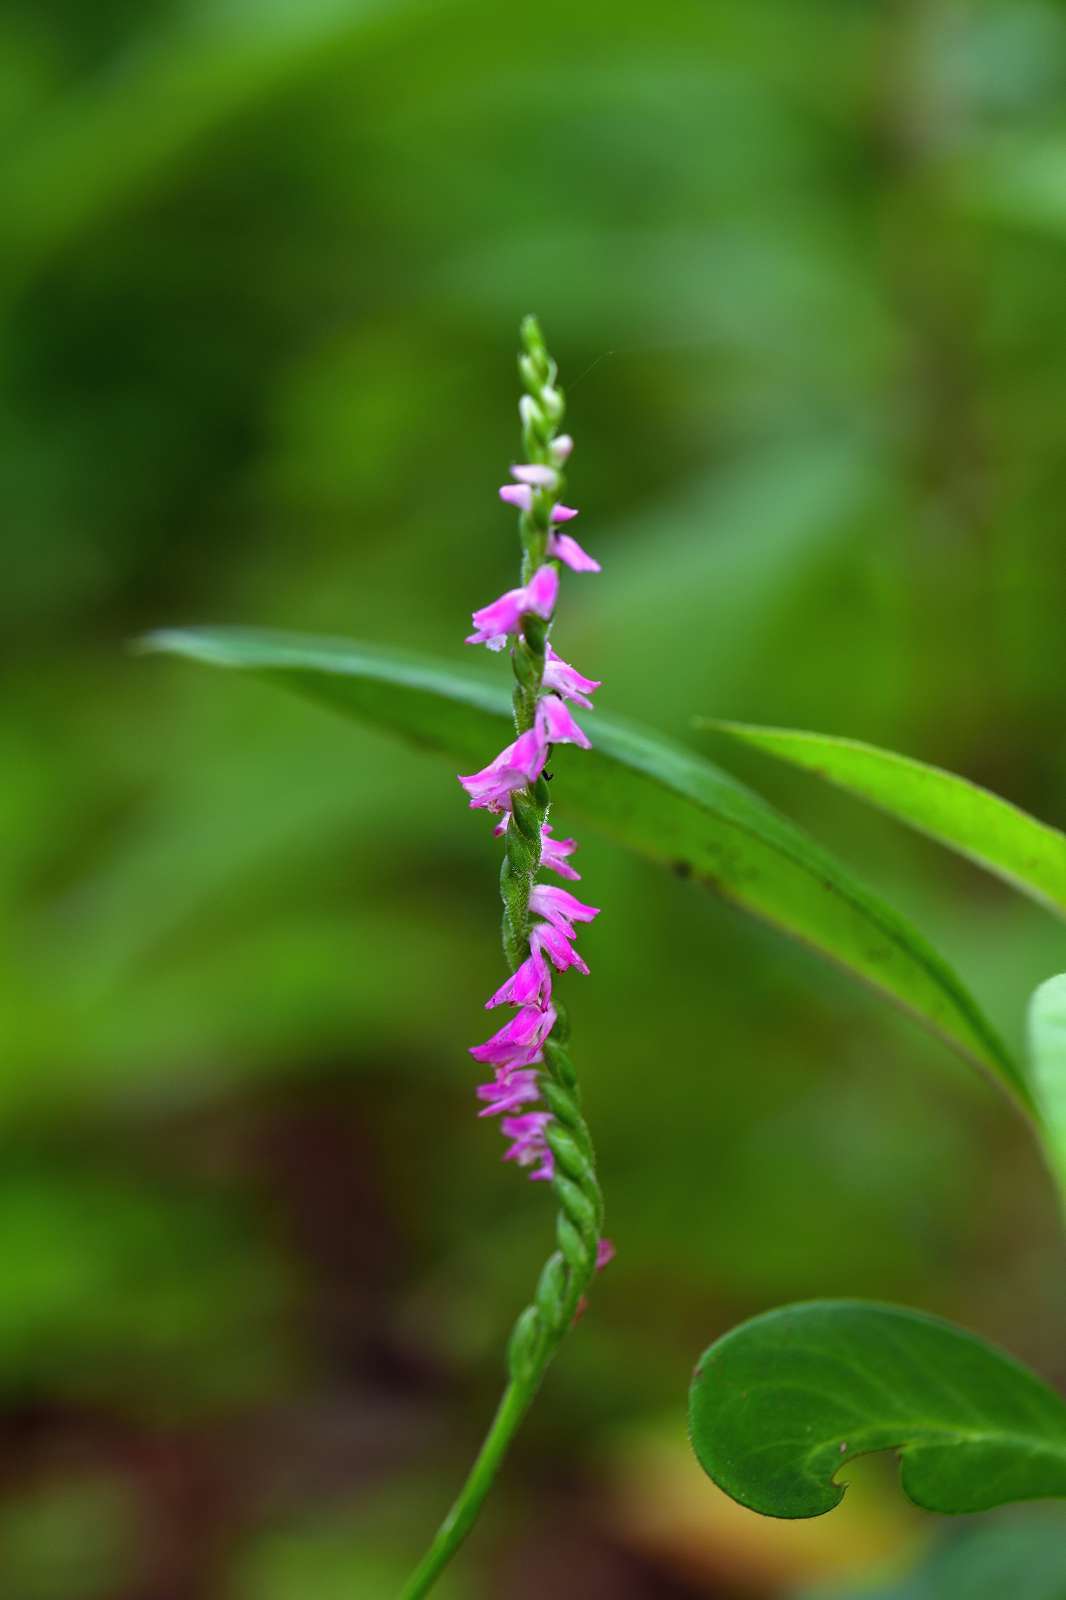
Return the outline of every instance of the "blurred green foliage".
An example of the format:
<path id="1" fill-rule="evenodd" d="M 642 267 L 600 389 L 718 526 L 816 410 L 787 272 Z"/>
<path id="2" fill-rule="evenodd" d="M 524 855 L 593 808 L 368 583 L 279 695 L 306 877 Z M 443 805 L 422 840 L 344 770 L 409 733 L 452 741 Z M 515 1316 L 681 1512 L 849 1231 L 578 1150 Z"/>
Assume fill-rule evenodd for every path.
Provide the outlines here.
<path id="1" fill-rule="evenodd" d="M 459 655 L 465 615 L 512 581 L 514 530 L 494 491 L 515 448 L 513 342 L 520 313 L 539 312 L 568 385 L 582 534 L 606 572 L 568 591 L 563 653 L 604 681 L 603 705 L 689 737 L 694 714 L 818 728 L 874 741 L 962 771 L 1060 826 L 1066 811 L 1063 493 L 1066 8 L 1054 0 L 681 0 L 659 7 L 394 0 L 9 0 L 0 22 L 3 622 L 7 685 L 0 716 L 0 1095 L 4 1113 L 0 1591 L 21 1600 L 103 1593 L 109 1600 L 252 1599 L 387 1586 L 444 1505 L 495 1398 L 501 1341 L 547 1247 L 544 1199 L 497 1165 L 494 1133 L 475 1121 L 467 1056 L 497 955 L 494 849 L 445 768 L 266 689 L 128 655 L 129 638 L 164 622 L 231 621 L 315 629 Z M 575 1040 L 620 1254 L 547 1390 L 456 1586 L 456 1595 L 771 1595 L 864 1568 L 865 1513 L 856 1508 L 813 1573 L 791 1534 L 723 1521 L 683 1441 L 683 1393 L 693 1354 L 738 1318 L 788 1297 L 877 1293 L 956 1317 L 1066 1386 L 1062 1254 L 1051 1191 L 1025 1132 L 969 1074 L 867 995 L 695 891 L 590 839 L 580 862 L 601 918 L 586 940 L 594 976 L 573 993 Z M 1026 993 L 1064 965 L 1061 931 L 1039 911 L 846 800 L 739 755 L 730 762 L 933 933 L 1016 1045 Z M 676 1435 L 678 1476 L 643 1475 L 657 1535 L 645 1544 L 609 1489 L 622 1427 L 663 1420 Z M 691 1471 L 700 1514 L 682 1519 L 675 1487 Z M 378 1520 L 382 1494 L 411 1513 Z"/>
<path id="2" fill-rule="evenodd" d="M 81 1481 L 74 1475 L 52 1487 L 18 1493 L 6 1499 L 0 1518 L 0 1547 L 2 1551 L 6 1591 L 25 1600 L 100 1600 L 120 1590 L 133 1574 L 138 1536 L 132 1499 L 121 1483 L 98 1475 Z"/>
<path id="3" fill-rule="evenodd" d="M 964 1596 L 966 1600 L 994 1600 L 1008 1591 L 1020 1600 L 1060 1600 L 1064 1592 L 1061 1516 L 1030 1513 L 983 1519 L 979 1526 L 965 1525 L 956 1536 L 940 1540 L 917 1572 L 894 1582 L 842 1588 L 838 1585 L 797 1596 L 797 1600 L 940 1600 L 944 1596 Z"/>

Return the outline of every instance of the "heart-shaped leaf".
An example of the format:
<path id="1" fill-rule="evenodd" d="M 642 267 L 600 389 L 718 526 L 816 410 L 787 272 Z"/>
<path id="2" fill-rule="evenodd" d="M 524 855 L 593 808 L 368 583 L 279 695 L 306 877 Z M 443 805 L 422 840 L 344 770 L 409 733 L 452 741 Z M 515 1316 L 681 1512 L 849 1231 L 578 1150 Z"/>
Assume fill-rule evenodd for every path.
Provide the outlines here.
<path id="1" fill-rule="evenodd" d="M 699 1362 L 690 1395 L 690 1426 L 695 1453 L 708 1473 L 729 1496 L 761 1514 L 790 1518 L 813 1517 L 834 1509 L 845 1492 L 835 1479 L 839 1469 L 855 1456 L 891 1448 L 899 1452 L 903 1490 L 917 1505 L 943 1513 L 975 1512 L 1011 1501 L 1066 1496 L 1066 1403 L 1035 1376 L 1007 1355 L 943 1320 L 896 1307 L 851 1301 L 827 1301 L 784 1307 L 747 1321 L 711 1346 Z"/>
<path id="2" fill-rule="evenodd" d="M 744 786 L 690 750 L 598 712 L 590 722 L 594 747 L 589 753 L 556 747 L 551 761 L 571 809 L 635 850 L 705 883 L 733 902 L 810 945 L 892 998 L 969 1059 L 990 1070 L 1024 1107 L 1033 1106 L 1028 1085 L 970 995 L 948 964 L 902 917 L 860 884 L 831 856 Z M 442 752 L 467 771 L 486 763 L 508 736 L 509 698 L 504 685 L 425 659 L 344 641 L 232 628 L 162 631 L 145 640 L 145 648 L 253 673 Z"/>
<path id="3" fill-rule="evenodd" d="M 859 741 L 807 732 L 701 719 L 700 724 L 806 770 L 858 796 L 968 858 L 1061 915 L 1066 916 L 1066 834 L 1038 820 L 997 795 L 953 773 Z"/>
<path id="4" fill-rule="evenodd" d="M 1028 1022 L 1029 1043 L 1034 1089 L 1042 1115 L 1044 1143 L 1064 1196 L 1066 1196 L 1066 975 L 1058 975 L 1049 979 L 1036 990 L 1030 1002 Z"/>

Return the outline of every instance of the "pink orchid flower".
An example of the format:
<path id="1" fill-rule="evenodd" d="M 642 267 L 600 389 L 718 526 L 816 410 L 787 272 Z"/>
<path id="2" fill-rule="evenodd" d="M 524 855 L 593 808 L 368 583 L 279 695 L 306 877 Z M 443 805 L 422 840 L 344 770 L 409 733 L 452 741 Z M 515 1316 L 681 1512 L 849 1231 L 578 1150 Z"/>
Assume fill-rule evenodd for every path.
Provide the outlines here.
<path id="1" fill-rule="evenodd" d="M 499 496 L 502 501 L 523 512 L 528 512 L 532 509 L 533 499 L 533 490 L 528 484 L 511 484 L 502 486 L 499 490 Z M 560 524 L 571 520 L 579 514 L 577 509 L 557 503 L 552 508 L 550 519 L 553 524 Z"/>
<path id="2" fill-rule="evenodd" d="M 569 937 L 560 929 L 545 921 L 533 925 L 530 936 L 531 946 L 539 952 L 546 955 L 558 971 L 565 971 L 572 967 L 584 975 L 589 975 L 589 968 L 572 944 L 573 929 Z"/>
<path id="3" fill-rule="evenodd" d="M 528 1112 L 521 1116 L 505 1119 L 501 1125 L 504 1135 L 512 1141 L 511 1146 L 505 1153 L 503 1160 L 515 1160 L 521 1167 L 536 1167 L 529 1175 L 532 1180 L 551 1180 L 554 1176 L 554 1156 L 546 1142 L 545 1131 L 551 1120 L 550 1114 L 545 1112 Z"/>
<path id="4" fill-rule="evenodd" d="M 556 1019 L 555 1010 L 549 1005 L 545 1008 L 529 1005 L 523 1008 L 486 1042 L 470 1048 L 469 1053 L 479 1061 L 508 1069 L 531 1067 L 539 1056 L 544 1041 L 550 1033 Z"/>
<path id="5" fill-rule="evenodd" d="M 541 866 L 568 879 L 578 881 L 581 875 L 566 860 L 577 848 L 577 841 L 571 838 L 558 840 L 554 838 L 551 823 L 544 823 L 541 832 Z"/>
<path id="6" fill-rule="evenodd" d="M 509 1004 L 521 1007 L 534 1006 L 544 1009 L 551 1001 L 551 972 L 539 951 L 534 950 L 527 958 L 486 1003 L 485 1008 L 491 1009 L 501 1004 Z"/>
<path id="7" fill-rule="evenodd" d="M 537 1072 L 531 1068 L 499 1075 L 491 1082 L 478 1086 L 476 1092 L 478 1098 L 488 1104 L 477 1114 L 482 1118 L 515 1110 L 538 1099 Z"/>
<path id="8" fill-rule="evenodd" d="M 472 618 L 476 631 L 464 641 L 473 644 L 486 644 L 490 650 L 497 651 L 503 648 L 509 634 L 518 632 L 522 615 L 535 614 L 546 620 L 550 619 L 556 603 L 559 582 L 557 569 L 547 564 L 540 567 L 526 585 L 508 591 L 495 601 L 473 613 Z"/>
<path id="9" fill-rule="evenodd" d="M 529 905 L 532 912 L 545 918 L 550 925 L 570 939 L 575 937 L 574 922 L 591 922 L 599 913 L 599 909 L 584 904 L 568 891 L 555 886 L 536 884 L 530 894 Z"/>
<path id="10" fill-rule="evenodd" d="M 548 747 L 537 727 L 520 736 L 503 750 L 489 765 L 474 774 L 458 777 L 469 796 L 471 808 L 482 808 L 493 812 L 510 811 L 512 792 L 535 781 L 540 775 L 547 759 Z"/>
<path id="11" fill-rule="evenodd" d="M 590 748 L 590 740 L 574 719 L 562 699 L 555 695 L 549 694 L 542 697 L 538 703 L 536 714 L 536 727 L 546 744 L 570 743 L 586 749 Z"/>
<path id="12" fill-rule="evenodd" d="M 566 534 L 549 533 L 547 551 L 549 556 L 561 561 L 575 572 L 598 572 L 602 570 L 601 565 L 583 549 L 576 539 Z"/>
<path id="13" fill-rule="evenodd" d="M 589 710 L 594 709 L 588 696 L 601 686 L 601 681 L 588 679 L 559 657 L 549 643 L 546 648 L 545 665 L 543 675 L 543 687 Z"/>

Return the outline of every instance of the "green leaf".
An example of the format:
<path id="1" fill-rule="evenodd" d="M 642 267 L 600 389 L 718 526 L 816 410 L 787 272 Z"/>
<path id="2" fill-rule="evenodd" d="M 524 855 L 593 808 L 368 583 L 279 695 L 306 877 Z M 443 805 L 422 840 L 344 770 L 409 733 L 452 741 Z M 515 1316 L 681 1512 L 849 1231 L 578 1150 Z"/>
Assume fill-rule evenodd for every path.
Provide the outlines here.
<path id="1" fill-rule="evenodd" d="M 992 1522 L 965 1526 L 958 1536 L 937 1543 L 926 1560 L 905 1577 L 872 1587 L 864 1579 L 858 1587 L 836 1583 L 794 1595 L 792 1600 L 1004 1600 L 1066 1600 L 1066 1574 L 1062 1555 L 1066 1546 L 1066 1522 L 1058 1512 L 1044 1511 Z"/>
<path id="2" fill-rule="evenodd" d="M 951 772 L 854 740 L 806 732 L 703 719 L 700 724 L 802 768 L 862 798 L 968 858 L 1061 915 L 1066 915 L 1066 834 L 1038 820 L 997 795 Z"/>
<path id="3" fill-rule="evenodd" d="M 373 37 L 374 31 L 403 21 L 408 7 L 383 0 L 300 0 L 294 4 L 249 4 L 247 0 L 213 0 L 213 4 L 178 7 L 172 20 L 155 22 L 123 59 L 80 94 L 65 96 L 60 113 L 42 116 L 32 136 L 3 151 L 7 237 L 2 285 L 9 292 L 79 233 L 160 184 L 194 147 L 237 119 L 335 64 L 339 54 Z"/>
<path id="4" fill-rule="evenodd" d="M 1058 975 L 1041 984 L 1031 998 L 1028 1019 L 1029 1043 L 1034 1091 L 1042 1114 L 1044 1143 L 1064 1197 L 1066 1197 L 1066 975 Z"/>
<path id="5" fill-rule="evenodd" d="M 1026 1368 L 969 1333 L 939 1319 L 892 1306 L 846 1301 L 826 1301 L 785 1307 L 754 1318 L 721 1338 L 700 1358 L 690 1395 L 690 1425 L 695 1452 L 707 1472 L 729 1496 L 761 1514 L 790 1518 L 819 1516 L 839 1505 L 845 1490 L 834 1480 L 841 1467 L 858 1455 L 893 1448 L 899 1452 L 903 1490 L 918 1506 L 944 1513 L 968 1513 L 1019 1500 L 1066 1496 L 1066 1404 Z"/>
<path id="6" fill-rule="evenodd" d="M 695 753 L 643 730 L 597 713 L 592 722 L 594 750 L 555 749 L 551 764 L 571 809 L 637 852 L 697 878 L 729 900 L 812 946 L 896 1001 L 966 1057 L 992 1072 L 1024 1107 L 1033 1106 L 1028 1086 L 967 990 L 933 948 L 895 912 L 852 878 L 834 859 L 755 795 Z M 345 641 L 233 628 L 160 631 L 143 642 L 145 648 L 252 673 L 446 754 L 464 772 L 483 766 L 508 737 L 509 699 L 506 686 L 429 660 Z"/>

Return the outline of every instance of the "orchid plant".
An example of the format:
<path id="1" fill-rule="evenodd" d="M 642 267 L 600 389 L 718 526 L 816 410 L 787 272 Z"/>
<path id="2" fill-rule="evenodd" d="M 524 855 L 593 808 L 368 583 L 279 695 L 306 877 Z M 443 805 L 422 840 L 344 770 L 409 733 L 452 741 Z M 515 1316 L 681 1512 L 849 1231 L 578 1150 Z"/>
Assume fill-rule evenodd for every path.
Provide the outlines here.
<path id="1" fill-rule="evenodd" d="M 510 655 L 514 681 L 510 698 L 449 666 L 347 644 L 237 629 L 165 631 L 150 638 L 149 647 L 273 679 L 465 762 L 483 759 L 510 719 L 512 737 L 486 765 L 459 778 L 472 810 L 488 812 L 501 845 L 502 946 L 508 972 L 485 1006 L 510 1010 L 507 1021 L 469 1052 L 489 1077 L 475 1089 L 481 1118 L 496 1118 L 507 1145 L 501 1157 L 555 1193 L 557 1244 L 510 1336 L 504 1394 L 466 1483 L 403 1591 L 403 1600 L 425 1596 L 466 1538 L 550 1363 L 585 1307 L 591 1282 L 613 1255 L 559 982 L 570 971 L 588 975 L 577 932 L 600 912 L 542 874 L 576 882 L 575 839 L 557 837 L 550 816 L 555 785 L 565 783 L 568 803 L 617 840 L 700 881 L 846 967 L 904 1008 L 999 1084 L 1030 1124 L 1066 1201 L 1066 976 L 1040 985 L 1030 1007 L 1030 1066 L 1017 1064 L 947 961 L 915 929 L 802 832 L 694 750 L 597 714 L 593 737 L 579 721 L 601 685 L 563 660 L 553 646 L 562 575 L 599 573 L 600 566 L 565 528 L 578 514 L 562 500 L 573 440 L 561 430 L 566 404 L 538 324 L 531 316 L 522 323 L 520 353 L 522 456 L 498 496 L 518 512 L 519 584 L 475 612 L 467 644 Z M 769 1311 L 716 1339 L 697 1365 L 688 1411 L 693 1447 L 707 1473 L 734 1499 L 768 1516 L 807 1517 L 830 1511 L 842 1496 L 839 1469 L 857 1455 L 893 1447 L 900 1453 L 903 1489 L 920 1506 L 948 1514 L 1041 1497 L 1066 1497 L 1066 1403 L 1034 1374 L 975 1336 L 918 1312 L 868 1302 L 816 1302 Z M 816 773 L 966 856 L 1066 917 L 1066 836 L 956 775 L 853 741 L 717 722 L 703 727 Z"/>
<path id="2" fill-rule="evenodd" d="M 514 1007 L 514 1015 L 488 1040 L 469 1049 L 476 1061 L 493 1069 L 491 1078 L 477 1089 L 484 1117 L 499 1115 L 508 1147 L 503 1155 L 553 1187 L 560 1207 L 556 1230 L 559 1249 L 548 1258 L 532 1301 L 516 1322 L 508 1347 L 509 1381 L 485 1444 L 452 1510 L 403 1593 L 406 1600 L 426 1594 L 473 1524 L 500 1458 L 537 1392 L 545 1370 L 582 1307 L 590 1279 L 612 1258 L 613 1246 L 603 1234 L 603 1203 L 568 1043 L 568 1021 L 560 998 L 553 993 L 554 973 L 590 970 L 576 948 L 576 924 L 590 922 L 600 913 L 564 888 L 538 881 L 542 869 L 574 881 L 580 876 L 570 862 L 577 841 L 555 838 L 550 821 L 551 793 L 546 768 L 553 747 L 569 744 L 588 750 L 590 741 L 569 710 L 568 702 L 592 710 L 590 696 L 601 684 L 578 673 L 547 642 L 558 600 L 560 563 L 579 573 L 601 570 L 573 537 L 554 530 L 578 514 L 558 500 L 573 440 L 558 432 L 565 406 L 538 324 L 529 317 L 523 324 L 520 372 L 525 390 L 519 403 L 526 463 L 511 468 L 513 483 L 500 488 L 500 499 L 518 508 L 522 584 L 472 614 L 474 629 L 465 642 L 499 652 L 509 645 L 514 676 L 513 711 L 516 736 L 484 769 L 459 779 L 472 807 L 500 817 L 493 833 L 504 840 L 502 943 L 510 974 L 485 1005 Z"/>

